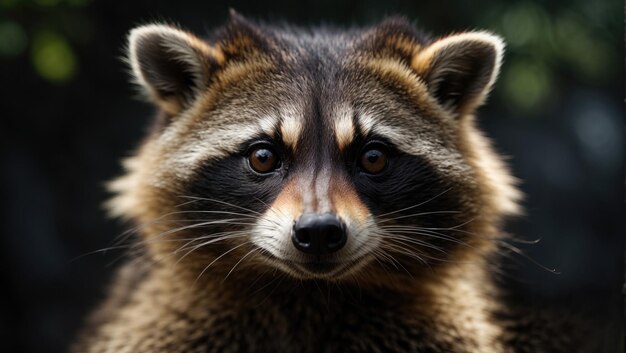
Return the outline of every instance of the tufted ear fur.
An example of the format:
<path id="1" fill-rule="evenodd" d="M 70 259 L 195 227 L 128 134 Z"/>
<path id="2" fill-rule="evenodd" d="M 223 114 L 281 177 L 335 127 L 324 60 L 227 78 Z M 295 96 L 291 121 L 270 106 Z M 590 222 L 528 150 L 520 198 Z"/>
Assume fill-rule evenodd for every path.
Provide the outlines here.
<path id="1" fill-rule="evenodd" d="M 471 113 L 484 102 L 496 79 L 499 72 L 504 48 L 504 43 L 500 37 L 486 32 L 467 32 L 438 39 L 420 50 L 412 59 L 411 66 L 421 78 L 425 81 L 429 91 L 441 105 L 450 110 L 457 116 Z"/>
<path id="2" fill-rule="evenodd" d="M 129 35 L 128 56 L 136 82 L 140 84 L 151 100 L 167 112 L 174 115 L 187 106 L 199 91 L 208 86 L 212 70 L 223 62 L 224 58 L 220 50 L 210 45 L 193 35 L 172 26 L 152 24 L 138 27 L 132 30 Z"/>
<path id="3" fill-rule="evenodd" d="M 259 26 L 232 10 L 227 23 L 217 31 L 213 42 L 209 43 L 190 33 L 169 25 L 155 24 L 140 26 L 131 31 L 128 38 L 128 57 L 136 82 L 141 86 L 148 97 L 168 114 L 175 115 L 189 106 L 198 93 L 206 89 L 214 80 L 216 75 L 231 63 L 244 61 L 254 57 L 270 55 L 275 49 L 275 39 Z"/>
<path id="4" fill-rule="evenodd" d="M 499 36 L 483 31 L 460 33 L 433 40 L 416 30 L 412 23 L 401 17 L 391 17 L 367 31 L 361 39 L 357 48 L 377 57 L 391 57 L 410 67 L 416 75 L 423 80 L 432 96 L 444 107 L 456 116 L 471 113 L 483 103 L 498 75 L 505 44 Z"/>

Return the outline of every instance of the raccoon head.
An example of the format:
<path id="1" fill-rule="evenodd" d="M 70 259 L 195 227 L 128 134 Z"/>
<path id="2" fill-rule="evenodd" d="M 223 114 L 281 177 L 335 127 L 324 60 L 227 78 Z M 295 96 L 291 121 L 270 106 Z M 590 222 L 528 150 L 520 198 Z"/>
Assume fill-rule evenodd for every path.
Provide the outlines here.
<path id="1" fill-rule="evenodd" d="M 144 25 L 130 32 L 128 56 L 136 81 L 160 112 L 157 125 L 135 156 L 126 161 L 127 174 L 111 184 L 117 195 L 109 205 L 113 213 L 138 222 L 150 255 L 163 261 L 181 261 L 197 275 L 257 273 L 279 269 L 297 278 L 348 281 L 353 278 L 392 281 L 413 278 L 424 269 L 435 269 L 489 252 L 503 216 L 517 212 L 517 194 L 511 176 L 474 126 L 473 113 L 484 101 L 498 74 L 504 45 L 500 38 L 487 32 L 468 32 L 432 39 L 422 35 L 406 20 L 393 18 L 367 29 L 342 31 L 325 28 L 306 30 L 260 25 L 235 15 L 207 41 L 170 25 Z"/>

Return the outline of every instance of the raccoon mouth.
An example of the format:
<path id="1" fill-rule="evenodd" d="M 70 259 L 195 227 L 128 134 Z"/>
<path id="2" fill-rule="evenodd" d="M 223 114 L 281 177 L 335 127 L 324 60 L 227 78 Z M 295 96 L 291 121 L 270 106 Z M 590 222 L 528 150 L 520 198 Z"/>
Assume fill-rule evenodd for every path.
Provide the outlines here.
<path id="1" fill-rule="evenodd" d="M 342 270 L 340 269 L 347 266 L 341 263 L 332 262 L 321 260 L 317 260 L 309 262 L 301 263 L 293 263 L 294 266 L 298 268 L 302 272 L 309 273 L 322 277 L 331 275 L 338 270 Z"/>
<path id="2" fill-rule="evenodd" d="M 272 262 L 278 267 L 289 273 L 293 274 L 297 277 L 307 279 L 322 279 L 333 280 L 340 279 L 349 273 L 352 273 L 363 266 L 368 262 L 368 253 L 352 260 L 343 262 L 333 261 L 321 258 L 310 261 L 304 262 L 283 259 L 270 255 Z"/>

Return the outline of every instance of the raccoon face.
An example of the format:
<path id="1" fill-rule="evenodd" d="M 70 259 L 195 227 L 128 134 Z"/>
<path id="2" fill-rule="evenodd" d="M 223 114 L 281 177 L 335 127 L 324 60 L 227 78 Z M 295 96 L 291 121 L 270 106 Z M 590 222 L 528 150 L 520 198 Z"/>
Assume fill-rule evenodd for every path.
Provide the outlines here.
<path id="1" fill-rule="evenodd" d="M 345 280 L 395 276 L 400 279 L 459 260 L 488 247 L 502 215 L 515 213 L 517 194 L 504 167 L 474 127 L 472 113 L 483 102 L 498 73 L 503 46 L 501 39 L 485 32 L 464 33 L 433 40 L 425 38 L 403 19 L 391 19 L 369 29 L 348 31 L 283 29 L 253 24 L 236 15 L 209 42 L 188 33 L 165 25 L 142 26 L 132 31 L 129 38 L 129 58 L 136 80 L 161 111 L 156 127 L 135 156 L 127 161 L 128 174 L 111 184 L 117 196 L 109 203 L 114 214 L 126 216 L 142 225 L 143 236 L 152 256 L 167 261 L 182 261 L 198 275 L 257 273 L 278 269 L 301 279 Z"/>

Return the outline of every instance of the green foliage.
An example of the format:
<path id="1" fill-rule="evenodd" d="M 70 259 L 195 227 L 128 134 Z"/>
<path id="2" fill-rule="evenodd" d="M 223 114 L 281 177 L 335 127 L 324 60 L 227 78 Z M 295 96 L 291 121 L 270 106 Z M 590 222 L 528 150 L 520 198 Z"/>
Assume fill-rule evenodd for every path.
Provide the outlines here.
<path id="1" fill-rule="evenodd" d="M 503 75 L 504 87 L 504 92 L 508 97 L 508 101 L 517 107 L 530 110 L 545 103 L 554 88 L 551 75 L 548 67 L 540 62 L 517 60 L 508 66 Z"/>
<path id="2" fill-rule="evenodd" d="M 504 87 L 502 99 L 514 109 L 521 109 L 528 112 L 537 110 L 562 90 L 560 86 L 576 82 L 585 84 L 600 85 L 612 81 L 619 68 L 620 49 L 615 44 L 619 42 L 613 30 L 617 30 L 621 17 L 614 14 L 622 12 L 619 4 L 606 1 L 587 2 L 583 1 L 564 2 L 560 1 L 548 3 L 533 1 L 512 2 L 500 3 L 484 21 L 484 25 L 502 34 L 508 45 L 501 83 Z"/>
<path id="3" fill-rule="evenodd" d="M 28 39 L 24 30 L 20 24 L 12 21 L 0 21 L 0 57 L 5 56 L 10 57 L 19 55 L 23 53 L 27 46 Z"/>
<path id="4" fill-rule="evenodd" d="M 33 7 L 48 8 L 60 6 L 64 5 L 79 6 L 83 6 L 89 4 L 92 0 L 0 0 L 0 8 L 5 8 L 9 9 L 21 6 L 28 6 Z"/>
<path id="5" fill-rule="evenodd" d="M 35 70 L 44 78 L 53 82 L 64 82 L 69 80 L 75 75 L 77 68 L 77 64 L 75 56 L 72 49 L 64 37 L 56 33 L 48 31 L 42 31 L 36 35 L 33 42 L 32 51 L 32 60 Z"/>
<path id="6" fill-rule="evenodd" d="M 498 91 L 498 101 L 514 110 L 519 109 L 529 112 L 538 110 L 549 100 L 555 98 L 565 85 L 569 85 L 573 82 L 587 85 L 602 86 L 614 81 L 616 76 L 621 74 L 621 57 L 622 9 L 621 4 L 615 1 L 560 0 L 546 1 L 531 0 L 498 2 L 491 0 L 472 1 L 471 5 L 462 2 L 422 4 L 418 2 L 407 4 L 404 14 L 408 17 L 420 20 L 420 16 L 427 19 L 436 14 L 443 14 L 435 22 L 451 31 L 463 30 L 461 23 L 444 23 L 449 22 L 467 21 L 473 28 L 487 28 L 503 35 L 508 46 L 500 84 L 504 88 Z M 75 77 L 79 64 L 76 53 L 79 47 L 94 47 L 93 36 L 97 16 L 96 3 L 90 0 L 0 0 L 0 60 L 21 60 L 29 53 L 33 71 L 46 80 L 59 84 L 70 82 Z M 149 13 L 167 16 L 171 14 L 160 12 L 156 4 Z M 373 11 L 380 6 L 375 2 L 363 4 Z M 456 9 L 458 17 L 446 17 L 452 9 Z M 292 10 L 284 8 L 284 16 L 290 19 Z M 193 7 L 191 2 L 184 5 L 192 11 Z"/>

